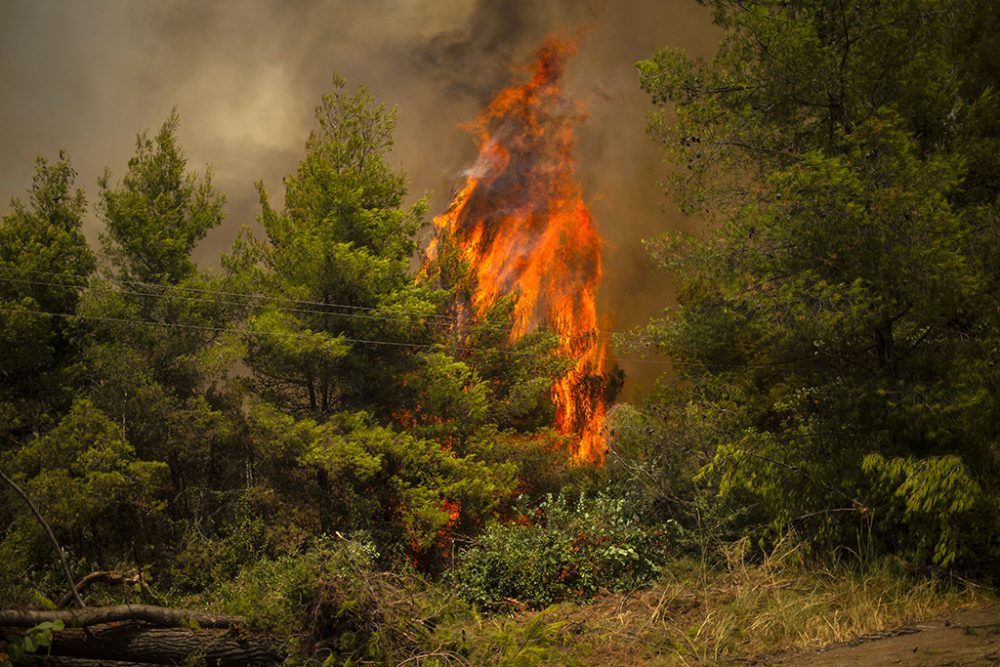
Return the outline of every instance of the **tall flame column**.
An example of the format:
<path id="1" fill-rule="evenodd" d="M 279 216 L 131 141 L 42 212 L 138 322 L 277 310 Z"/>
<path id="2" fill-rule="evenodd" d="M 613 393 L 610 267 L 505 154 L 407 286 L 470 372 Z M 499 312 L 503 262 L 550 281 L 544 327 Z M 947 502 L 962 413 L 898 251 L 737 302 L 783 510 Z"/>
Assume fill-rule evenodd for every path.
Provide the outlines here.
<path id="1" fill-rule="evenodd" d="M 578 458 L 599 462 L 603 456 L 601 433 L 607 400 L 591 379 L 604 375 L 606 362 L 606 346 L 597 334 L 596 294 L 601 275 L 601 242 L 573 171 L 573 125 L 582 114 L 563 96 L 560 83 L 566 61 L 575 51 L 574 43 L 551 38 L 540 48 L 531 80 L 501 90 L 473 125 L 480 142 L 479 154 L 464 186 L 445 213 L 434 219 L 438 239 L 447 238 L 458 247 L 472 270 L 474 285 L 471 308 L 480 314 L 502 296 L 517 293 L 512 334 L 513 340 L 542 325 L 554 329 L 561 341 L 561 352 L 575 361 L 575 366 L 552 387 L 558 429 L 574 436 Z"/>

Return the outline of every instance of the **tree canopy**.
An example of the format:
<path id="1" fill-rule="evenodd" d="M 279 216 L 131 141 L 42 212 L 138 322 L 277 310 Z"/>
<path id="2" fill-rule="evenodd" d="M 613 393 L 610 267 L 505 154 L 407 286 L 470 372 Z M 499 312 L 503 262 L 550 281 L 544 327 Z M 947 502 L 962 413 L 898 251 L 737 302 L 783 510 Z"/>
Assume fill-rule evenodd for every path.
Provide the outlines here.
<path id="1" fill-rule="evenodd" d="M 671 579 L 656 596 L 652 620 L 695 578 L 710 617 L 712 566 L 745 578 L 755 557 L 785 566 L 890 563 L 889 585 L 912 584 L 911 573 L 946 572 L 994 583 L 1000 560 L 1000 226 L 1000 14 L 991 0 L 703 0 L 726 35 L 712 60 L 665 48 L 637 64 L 639 83 L 653 101 L 649 132 L 665 151 L 672 202 L 704 223 L 695 234 L 666 233 L 646 241 L 654 262 L 676 282 L 678 302 L 616 344 L 668 355 L 670 368 L 644 396 L 609 407 L 604 466 L 573 459 L 569 437 L 557 431 L 553 388 L 577 363 L 558 333 L 547 326 L 513 337 L 517 292 L 471 309 L 476 266 L 447 234 L 418 259 L 428 197 L 410 194 L 407 175 L 393 161 L 396 112 L 337 75 L 316 108 L 314 125 L 277 206 L 260 182 L 257 223 L 246 222 L 218 269 L 198 266 L 192 252 L 224 219 L 227 202 L 210 175 L 187 164 L 176 110 L 153 135 L 142 130 L 119 181 L 106 169 L 92 210 L 103 227 L 96 254 L 83 234 L 88 202 L 67 156 L 38 160 L 28 195 L 0 219 L 0 517 L 0 606 L 54 608 L 66 590 L 63 569 L 130 582 L 75 593 L 106 601 L 180 604 L 247 615 L 246 629 L 275 631 L 304 664 L 444 664 L 542 664 L 560 625 L 479 616 L 585 599 Z M 0 643 L 0 662 L 52 639 L 52 622 Z M 779 592 L 754 598 L 785 609 L 784 584 L 767 584 Z M 580 384 L 587 391 L 617 390 L 619 377 L 613 382 Z"/>
<path id="2" fill-rule="evenodd" d="M 673 49 L 638 64 L 643 86 L 660 107 L 650 126 L 671 157 L 684 165 L 671 181 L 682 207 L 705 214 L 714 224 L 700 237 L 662 236 L 650 244 L 655 258 L 679 278 L 679 304 L 674 312 L 651 323 L 644 336 L 673 356 L 687 396 L 685 409 L 698 415 L 714 444 L 699 475 L 723 496 L 738 493 L 775 530 L 795 529 L 846 545 L 861 530 L 882 544 L 906 543 L 917 556 L 945 565 L 995 549 L 987 527 L 997 520 L 997 506 L 982 490 L 998 483 L 998 412 L 996 264 L 999 155 L 996 139 L 996 60 L 989 48 L 995 14 L 980 2 L 921 0 L 842 3 L 832 1 L 711 3 L 727 35 L 712 62 L 694 60 Z"/>

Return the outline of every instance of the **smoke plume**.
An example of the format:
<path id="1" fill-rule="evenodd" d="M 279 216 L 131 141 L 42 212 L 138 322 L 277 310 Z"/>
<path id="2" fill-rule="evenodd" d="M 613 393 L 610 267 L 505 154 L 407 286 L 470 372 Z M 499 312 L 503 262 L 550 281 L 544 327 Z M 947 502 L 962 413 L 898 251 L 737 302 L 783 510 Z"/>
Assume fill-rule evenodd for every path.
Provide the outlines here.
<path id="1" fill-rule="evenodd" d="M 638 86 L 633 64 L 662 46 L 678 46 L 703 56 L 713 52 L 719 36 L 706 9 L 692 0 L 369 0 L 365 2 L 306 0 L 176 0 L 68 2 L 61 0 L 6 0 L 0 31 L 0 146 L 0 202 L 25 193 L 37 155 L 52 157 L 66 148 L 91 201 L 96 198 L 96 177 L 108 166 L 114 183 L 124 172 L 139 129 L 157 130 L 174 106 L 181 116 L 180 140 L 193 168 L 212 167 L 217 187 L 228 196 L 227 219 L 196 251 L 203 265 L 213 265 L 243 224 L 253 223 L 258 209 L 252 182 L 260 179 L 280 204 L 281 178 L 294 170 L 312 123 L 312 111 L 336 71 L 352 85 L 363 84 L 400 114 L 393 160 L 409 173 L 413 198 L 430 192 L 432 214 L 442 211 L 477 153 L 474 140 L 458 126 L 474 118 L 488 99 L 528 64 L 542 39 L 553 32 L 585 36 L 567 74 L 568 93 L 587 109 L 587 119 L 578 127 L 577 164 L 585 195 L 606 245 L 603 311 L 611 316 L 606 325 L 620 330 L 639 324 L 669 301 L 669 287 L 663 277 L 648 272 L 639 240 L 663 230 L 695 224 L 663 209 L 661 152 L 644 133 L 648 101 Z M 85 225 L 89 237 L 95 240 L 100 222 L 92 215 Z M 631 377 L 641 376 L 643 367 L 623 364 Z"/>

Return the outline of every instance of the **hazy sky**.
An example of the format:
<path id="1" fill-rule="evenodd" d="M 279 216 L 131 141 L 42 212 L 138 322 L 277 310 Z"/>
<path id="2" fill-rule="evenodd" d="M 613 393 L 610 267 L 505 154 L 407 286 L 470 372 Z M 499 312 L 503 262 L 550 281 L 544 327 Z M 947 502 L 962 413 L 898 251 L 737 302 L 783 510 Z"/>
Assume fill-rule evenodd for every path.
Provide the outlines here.
<path id="1" fill-rule="evenodd" d="M 471 136 L 457 127 L 474 117 L 493 92 L 516 76 L 545 35 L 587 28 L 587 36 L 569 69 L 567 88 L 589 111 L 578 132 L 577 162 L 584 193 L 606 242 L 604 308 L 614 329 L 634 327 L 666 304 L 670 291 L 665 277 L 647 272 L 639 240 L 667 228 L 689 227 L 694 223 L 663 207 L 661 153 L 644 132 L 649 102 L 638 86 L 634 63 L 664 45 L 710 56 L 719 37 L 707 10 L 692 0 L 49 0 L 0 0 L 0 213 L 6 212 L 10 196 L 24 196 L 37 155 L 52 157 L 66 148 L 92 203 L 99 173 L 110 166 L 114 183 L 123 174 L 139 129 L 156 130 L 176 105 L 181 118 L 180 141 L 194 169 L 212 165 L 217 187 L 229 197 L 226 221 L 196 251 L 200 262 L 213 265 L 241 225 L 253 222 L 258 209 L 252 182 L 262 179 L 276 203 L 281 201 L 281 177 L 295 170 L 312 123 L 312 112 L 335 71 L 345 75 L 350 85 L 364 84 L 381 100 L 399 109 L 394 160 L 410 175 L 413 198 L 430 191 L 432 215 L 441 211 L 477 150 Z M 88 236 L 96 238 L 99 223 L 93 215 L 87 222 Z M 626 366 L 626 371 L 637 378 L 641 367 Z"/>

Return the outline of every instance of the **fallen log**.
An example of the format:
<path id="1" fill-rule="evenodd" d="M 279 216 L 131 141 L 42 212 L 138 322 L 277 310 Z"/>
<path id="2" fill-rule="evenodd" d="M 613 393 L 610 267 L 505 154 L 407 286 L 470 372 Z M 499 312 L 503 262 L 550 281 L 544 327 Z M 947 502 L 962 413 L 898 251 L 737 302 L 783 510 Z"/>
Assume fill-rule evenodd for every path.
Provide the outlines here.
<path id="1" fill-rule="evenodd" d="M 82 627 L 126 621 L 140 621 L 159 626 L 175 627 L 227 628 L 242 624 L 245 619 L 237 616 L 221 615 L 192 610 L 144 605 L 117 605 L 102 607 L 91 607 L 75 610 L 0 610 L 0 626 L 30 628 L 42 622 L 60 620 L 68 627 Z"/>
<path id="2" fill-rule="evenodd" d="M 248 633 L 240 627 L 245 623 L 242 617 L 207 613 L 202 611 L 146 605 L 119 605 L 71 610 L 0 610 L 0 628 L 29 628 L 47 621 L 62 621 L 67 629 L 52 632 L 52 640 L 47 650 L 52 659 L 51 664 L 89 666 L 97 664 L 114 665 L 176 665 L 195 659 L 204 659 L 207 664 L 223 667 L 241 665 L 275 665 L 283 659 L 266 635 Z M 28 657 L 37 663 L 40 657 L 36 655 Z"/>
<path id="3" fill-rule="evenodd" d="M 142 663 L 102 659 L 78 658 L 35 654 L 31 654 L 21 658 L 20 664 L 24 667 L 159 667 L 152 663 Z"/>
<path id="4" fill-rule="evenodd" d="M 248 665 L 274 665 L 283 660 L 268 641 L 259 635 L 247 635 L 231 631 L 209 630 L 196 631 L 178 628 L 161 628 L 135 624 L 113 626 L 99 630 L 70 629 L 54 633 L 49 651 L 52 656 L 82 659 L 163 665 L 177 665 L 196 659 L 210 665 L 222 667 L 232 667 Z"/>

